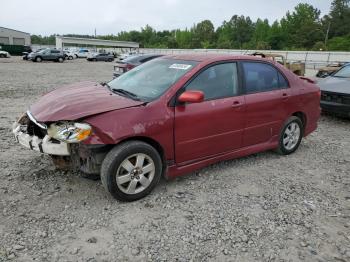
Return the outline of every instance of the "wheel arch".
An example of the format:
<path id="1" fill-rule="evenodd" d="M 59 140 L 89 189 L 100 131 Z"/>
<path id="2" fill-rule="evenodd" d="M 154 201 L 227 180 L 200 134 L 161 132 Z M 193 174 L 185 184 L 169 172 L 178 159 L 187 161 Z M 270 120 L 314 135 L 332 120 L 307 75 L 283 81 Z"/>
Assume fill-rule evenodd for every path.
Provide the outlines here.
<path id="1" fill-rule="evenodd" d="M 133 137 L 130 137 L 122 140 L 117 143 L 116 146 L 122 143 L 124 143 L 130 141 L 140 141 L 148 144 L 155 148 L 161 158 L 163 167 L 162 174 L 164 176 L 167 166 L 166 156 L 165 155 L 165 151 L 163 147 L 159 142 L 152 138 L 143 136 L 137 136 Z"/>
<path id="2" fill-rule="evenodd" d="M 302 121 L 303 126 L 303 130 L 304 132 L 307 124 L 307 117 L 305 113 L 301 111 L 296 111 L 298 112 L 295 112 L 291 115 L 297 117 Z"/>

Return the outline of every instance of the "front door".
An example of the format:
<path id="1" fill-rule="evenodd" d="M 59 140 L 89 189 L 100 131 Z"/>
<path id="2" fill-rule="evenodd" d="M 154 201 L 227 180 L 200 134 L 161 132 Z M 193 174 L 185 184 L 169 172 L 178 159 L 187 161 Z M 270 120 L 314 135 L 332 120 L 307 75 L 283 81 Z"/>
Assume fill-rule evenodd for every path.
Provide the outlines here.
<path id="1" fill-rule="evenodd" d="M 175 155 L 177 165 L 185 164 L 234 150 L 240 148 L 242 143 L 242 137 L 244 126 L 244 109 L 245 105 L 244 96 L 240 96 L 240 92 L 237 69 L 237 63 L 231 62 L 213 65 L 205 69 L 190 82 L 184 89 L 187 90 L 199 90 L 203 92 L 205 101 L 198 103 L 189 103 L 182 105 L 177 105 L 175 109 L 175 127 L 174 131 Z"/>

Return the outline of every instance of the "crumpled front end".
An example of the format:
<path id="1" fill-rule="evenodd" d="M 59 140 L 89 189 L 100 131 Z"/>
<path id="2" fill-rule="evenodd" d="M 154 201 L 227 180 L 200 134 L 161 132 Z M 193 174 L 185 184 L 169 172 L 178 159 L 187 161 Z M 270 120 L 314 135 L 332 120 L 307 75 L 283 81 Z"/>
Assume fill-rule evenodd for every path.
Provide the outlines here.
<path id="1" fill-rule="evenodd" d="M 54 139 L 47 134 L 47 128 L 46 124 L 38 123 L 28 110 L 26 114 L 25 114 L 16 122 L 13 125 L 12 131 L 14 135 L 17 142 L 23 146 L 29 149 L 43 153 L 51 155 L 62 156 L 70 156 L 70 149 L 69 144 L 58 140 Z"/>
<path id="2" fill-rule="evenodd" d="M 66 135 L 65 132 L 59 132 L 60 122 L 48 123 L 41 123 L 37 121 L 31 113 L 28 110 L 18 121 L 13 124 L 13 133 L 17 142 L 27 148 L 41 153 L 50 155 L 56 167 L 63 170 L 79 170 L 87 174 L 99 174 L 101 165 L 104 158 L 110 147 L 107 145 L 87 145 L 76 141 L 77 137 L 73 136 L 72 133 L 68 134 L 71 137 L 66 141 L 71 141 L 72 143 L 61 141 L 55 138 L 59 133 L 60 137 Z M 67 132 L 71 132 L 72 125 L 67 125 Z M 84 124 L 75 123 L 79 127 Z"/>

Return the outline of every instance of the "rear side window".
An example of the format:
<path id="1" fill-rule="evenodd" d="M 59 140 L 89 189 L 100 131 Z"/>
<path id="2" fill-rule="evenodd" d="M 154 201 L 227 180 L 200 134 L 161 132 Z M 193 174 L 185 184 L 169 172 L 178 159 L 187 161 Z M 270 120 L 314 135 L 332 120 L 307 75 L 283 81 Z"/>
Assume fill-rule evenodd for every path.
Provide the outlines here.
<path id="1" fill-rule="evenodd" d="M 243 65 L 244 72 L 245 82 L 246 93 L 254 93 L 270 91 L 279 89 L 281 84 L 279 80 L 279 72 L 272 66 L 264 63 L 250 62 L 244 62 Z"/>
<path id="2" fill-rule="evenodd" d="M 234 96 L 238 95 L 238 82 L 237 63 L 225 63 L 212 66 L 208 68 L 203 71 L 192 81 L 187 85 L 186 90 L 198 90 L 204 92 L 204 100 L 210 100 Z"/>

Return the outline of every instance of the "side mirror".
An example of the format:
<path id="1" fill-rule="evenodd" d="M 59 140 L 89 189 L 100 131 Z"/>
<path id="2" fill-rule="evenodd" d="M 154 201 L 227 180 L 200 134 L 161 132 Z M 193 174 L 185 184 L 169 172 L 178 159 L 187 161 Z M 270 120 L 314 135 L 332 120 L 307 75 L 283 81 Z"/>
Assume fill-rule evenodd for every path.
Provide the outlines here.
<path id="1" fill-rule="evenodd" d="M 178 101 L 182 103 L 199 103 L 203 101 L 204 99 L 204 93 L 201 91 L 193 90 L 195 91 L 188 90 L 190 91 L 186 91 L 183 93 L 178 97 Z"/>

